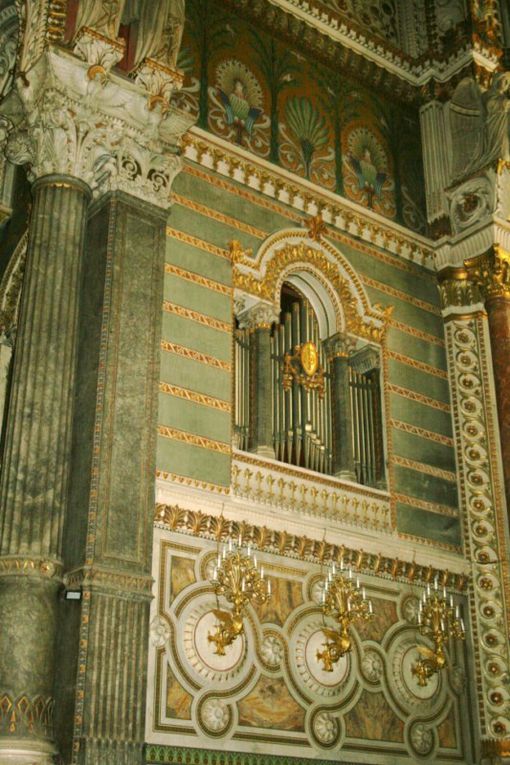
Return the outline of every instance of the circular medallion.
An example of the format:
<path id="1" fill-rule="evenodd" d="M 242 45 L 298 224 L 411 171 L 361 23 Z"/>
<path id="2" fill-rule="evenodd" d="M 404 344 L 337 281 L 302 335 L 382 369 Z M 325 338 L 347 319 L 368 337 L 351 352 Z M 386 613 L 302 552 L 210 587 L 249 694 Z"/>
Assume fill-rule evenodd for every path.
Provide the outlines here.
<path id="1" fill-rule="evenodd" d="M 197 655 L 204 664 L 214 671 L 227 672 L 235 668 L 244 653 L 244 635 L 238 636 L 231 645 L 224 647 L 224 655 L 218 654 L 214 643 L 209 640 L 209 637 L 215 634 L 219 623 L 217 618 L 213 611 L 208 611 L 199 618 L 196 624 L 193 637 L 195 650 Z"/>
<path id="2" fill-rule="evenodd" d="M 348 667 L 348 661 L 346 656 L 341 657 L 333 666 L 333 670 L 329 671 L 324 669 L 324 663 L 317 656 L 324 651 L 326 638 L 322 630 L 316 630 L 307 639 L 304 651 L 305 660 L 309 671 L 312 677 L 321 685 L 327 687 L 334 687 L 339 685 L 346 676 Z"/>
<path id="3" fill-rule="evenodd" d="M 314 375 L 317 372 L 319 364 L 319 360 L 317 348 L 313 342 L 309 341 L 301 345 L 300 358 L 302 367 L 306 374 L 310 377 Z"/>
<path id="4" fill-rule="evenodd" d="M 202 686 L 210 682 L 229 684 L 239 680 L 240 676 L 249 671 L 251 665 L 246 661 L 247 651 L 247 645 L 246 634 L 239 635 L 230 645 L 224 646 L 224 655 L 216 653 L 217 648 L 215 642 L 208 639 L 217 633 L 218 620 L 215 601 L 209 596 L 201 596 L 190 602 L 180 617 L 185 628 L 176 632 L 175 642 L 178 654 L 181 658 L 180 665 L 183 671 L 188 675 L 188 667 L 192 674 L 188 676 L 190 682 L 199 682 Z M 245 621 L 245 629 L 251 629 Z"/>
<path id="5" fill-rule="evenodd" d="M 442 687 L 440 673 L 433 674 L 427 681 L 426 686 L 420 686 L 417 678 L 413 671 L 414 665 L 420 660 L 421 656 L 416 643 L 416 636 L 401 636 L 389 651 L 389 662 L 390 676 L 395 689 L 398 693 L 397 698 L 408 710 L 418 708 L 422 711 L 438 704 L 442 696 L 440 692 Z"/>

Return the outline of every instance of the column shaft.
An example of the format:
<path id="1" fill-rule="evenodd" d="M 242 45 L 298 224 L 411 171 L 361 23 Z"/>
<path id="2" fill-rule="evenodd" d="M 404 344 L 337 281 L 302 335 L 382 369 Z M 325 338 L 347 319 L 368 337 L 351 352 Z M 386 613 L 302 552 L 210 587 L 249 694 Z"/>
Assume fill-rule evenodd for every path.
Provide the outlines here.
<path id="1" fill-rule="evenodd" d="M 89 765 L 110 761 L 120 765 L 140 765 L 144 738 L 148 620 L 151 586 L 152 525 L 154 514 L 157 411 L 164 266 L 166 211 L 120 192 L 113 192 L 93 206 L 87 234 L 87 257 L 83 277 L 78 376 L 78 397 L 74 428 L 74 449 L 72 493 L 73 513 L 65 528 L 67 581 L 80 584 L 84 593 L 80 614 L 73 613 L 73 608 L 62 609 L 62 639 L 59 649 L 63 664 L 58 690 L 58 726 L 63 732 L 62 749 L 66 757 L 71 742 L 65 732 L 74 721 L 74 747 L 78 762 Z M 69 651 L 68 644 L 79 646 L 78 656 Z M 76 683 L 74 694 L 67 692 Z"/>
<path id="2" fill-rule="evenodd" d="M 510 511 L 510 368 L 510 298 L 503 296 L 486 299 L 486 305 L 490 334 L 496 396 L 499 426 L 507 507 Z"/>
<path id="3" fill-rule="evenodd" d="M 15 763 L 46 762 L 51 752 L 54 670 L 54 646 L 56 626 L 57 592 L 61 579 L 62 532 L 68 500 L 77 340 L 78 289 L 81 270 L 86 212 L 90 195 L 88 187 L 76 179 L 58 176 L 45 176 L 33 185 L 34 204 L 30 221 L 28 250 L 13 369 L 12 392 L 8 405 L 0 486 L 0 610 L 3 628 L 0 632 L 0 690 L 10 722 L 0 727 L 0 760 Z"/>
<path id="4" fill-rule="evenodd" d="M 250 341 L 251 367 L 251 388 L 250 395 L 251 399 L 250 416 L 250 450 L 266 457 L 275 458 L 273 443 L 272 399 L 273 401 L 271 363 L 271 331 L 270 326 L 256 326 L 251 332 Z"/>
<path id="5" fill-rule="evenodd" d="M 333 472 L 337 477 L 349 480 L 356 480 L 352 443 L 352 416 L 349 386 L 349 365 L 347 356 L 334 356 L 331 363 L 332 372 L 333 456 Z"/>

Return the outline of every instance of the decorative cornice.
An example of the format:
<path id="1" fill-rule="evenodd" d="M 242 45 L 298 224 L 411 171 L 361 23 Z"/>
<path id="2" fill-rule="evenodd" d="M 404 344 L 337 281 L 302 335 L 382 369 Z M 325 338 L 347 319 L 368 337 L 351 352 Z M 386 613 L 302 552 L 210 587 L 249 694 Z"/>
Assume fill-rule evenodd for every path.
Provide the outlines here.
<path id="1" fill-rule="evenodd" d="M 69 572 L 64 575 L 64 584 L 67 589 L 75 589 L 82 588 L 114 591 L 117 595 L 121 593 L 127 596 L 137 596 L 151 597 L 152 585 L 152 577 L 96 566 L 86 566 Z"/>
<path id="2" fill-rule="evenodd" d="M 352 246 L 356 246 L 352 240 L 356 238 L 387 251 L 381 254 L 381 258 L 389 259 L 393 253 L 406 260 L 431 269 L 434 255 L 433 243 L 423 237 L 372 211 L 302 179 L 297 178 L 289 172 L 228 142 L 194 126 L 182 140 L 185 158 L 204 167 L 245 186 L 235 191 L 246 198 L 257 200 L 259 204 L 274 205 L 269 199 L 277 200 L 278 205 L 275 211 L 289 215 L 291 207 L 300 213 L 299 222 L 304 214 L 310 216 L 321 214 L 324 224 L 328 226 L 328 237 L 335 238 L 345 231 Z M 221 187 L 225 184 L 224 178 L 215 178 L 190 165 L 186 171 Z M 394 266 L 399 267 L 396 257 Z"/>
<path id="3" fill-rule="evenodd" d="M 342 557 L 345 564 L 350 565 L 357 571 L 397 580 L 425 584 L 433 581 L 437 575 L 440 584 L 460 591 L 464 591 L 468 583 L 465 576 L 428 566 L 422 566 L 413 562 L 386 557 L 381 553 L 377 554 L 330 544 L 324 540 L 311 539 L 305 536 L 300 537 L 283 531 L 275 531 L 268 528 L 227 519 L 223 515 L 215 516 L 182 508 L 177 505 L 157 504 L 154 519 L 155 524 L 165 526 L 171 530 L 217 541 L 240 538 L 243 544 L 250 544 L 260 550 L 290 557 L 294 557 L 320 564 L 332 560 L 339 561 Z"/>
<path id="4" fill-rule="evenodd" d="M 510 253 L 496 245 L 484 254 L 474 258 L 466 259 L 464 263 L 467 274 L 467 278 L 479 287 L 485 299 L 489 301 L 496 298 L 502 298 L 510 300 Z"/>

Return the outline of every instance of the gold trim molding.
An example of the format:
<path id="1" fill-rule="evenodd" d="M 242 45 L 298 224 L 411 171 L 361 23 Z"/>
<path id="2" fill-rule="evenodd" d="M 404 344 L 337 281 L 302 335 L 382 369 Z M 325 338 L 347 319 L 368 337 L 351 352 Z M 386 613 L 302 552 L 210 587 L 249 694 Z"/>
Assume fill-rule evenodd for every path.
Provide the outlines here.
<path id="1" fill-rule="evenodd" d="M 232 366 L 230 362 L 224 361 L 208 354 L 202 353 L 193 349 L 169 341 L 163 340 L 161 342 L 161 349 L 167 352 L 175 354 L 187 359 L 195 361 L 220 370 L 229 373 L 232 371 Z"/>
<path id="2" fill-rule="evenodd" d="M 169 301 L 165 300 L 163 304 L 163 308 L 166 312 L 174 314 L 182 318 L 193 321 L 209 328 L 230 334 L 232 331 L 232 325 L 228 323 L 194 310 L 174 303 Z"/>
<path id="3" fill-rule="evenodd" d="M 227 413 L 231 413 L 232 409 L 230 402 L 217 398 L 189 389 L 163 382 L 160 382 L 159 387 L 160 392 L 174 396 L 195 403 L 219 410 Z"/>
<path id="4" fill-rule="evenodd" d="M 247 523 L 230 520 L 223 516 L 214 516 L 198 511 L 185 509 L 177 505 L 156 504 L 154 523 L 166 527 L 170 530 L 216 541 L 241 538 L 242 545 L 249 543 L 258 550 L 289 557 L 294 557 L 320 564 L 327 561 L 342 561 L 357 571 L 397 580 L 423 584 L 432 583 L 437 575 L 440 584 L 461 592 L 465 590 L 467 585 L 466 576 L 430 566 L 420 565 L 413 561 L 406 561 L 357 549 L 331 544 L 324 540 L 311 539 L 305 536 L 298 537 L 285 531 L 277 531 Z"/>
<path id="5" fill-rule="evenodd" d="M 231 452 L 231 445 L 227 443 L 194 434 L 172 427 L 160 425 L 158 428 L 158 434 L 164 437 L 194 446 L 228 455 L 230 456 Z"/>

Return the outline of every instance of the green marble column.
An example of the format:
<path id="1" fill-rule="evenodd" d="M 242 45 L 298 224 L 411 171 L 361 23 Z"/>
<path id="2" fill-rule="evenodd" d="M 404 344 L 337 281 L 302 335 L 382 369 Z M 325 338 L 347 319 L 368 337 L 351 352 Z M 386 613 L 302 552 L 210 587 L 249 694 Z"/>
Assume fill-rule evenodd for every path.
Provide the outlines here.
<path id="1" fill-rule="evenodd" d="M 83 277 L 77 407 L 74 428 L 74 457 L 71 494 L 73 509 L 65 529 L 66 585 L 83 589 L 82 603 L 62 605 L 59 651 L 62 660 L 57 693 L 59 730 L 64 758 L 70 758 L 72 741 L 78 762 L 89 765 L 106 762 L 122 765 L 140 765 L 144 735 L 149 606 L 151 597 L 152 528 L 155 503 L 155 458 L 165 242 L 166 210 L 116 190 L 93 205 L 87 232 L 87 252 Z"/>
<path id="2" fill-rule="evenodd" d="M 273 443 L 273 418 L 272 403 L 273 399 L 271 361 L 271 325 L 275 319 L 273 306 L 259 302 L 240 316 L 240 327 L 248 327 L 250 331 L 250 399 L 249 450 L 264 457 L 275 458 L 275 453 Z"/>
<path id="3" fill-rule="evenodd" d="M 33 185 L 33 209 L 30 219 L 27 257 L 13 368 L 12 391 L 8 406 L 0 483 L 0 610 L 2 625 L 0 632 L 0 762 L 19 763 L 51 763 L 54 696 L 54 646 L 56 630 L 57 593 L 62 581 L 62 536 L 68 498 L 76 360 L 79 281 L 82 267 L 86 213 L 90 197 L 88 186 L 74 178 L 63 176 L 44 176 Z"/>
<path id="4" fill-rule="evenodd" d="M 328 354 L 330 359 L 332 378 L 331 382 L 332 386 L 333 452 L 333 474 L 342 479 L 356 481 L 352 441 L 352 417 L 349 384 L 349 355 L 352 348 L 352 344 L 347 337 L 336 336 L 328 341 Z"/>

